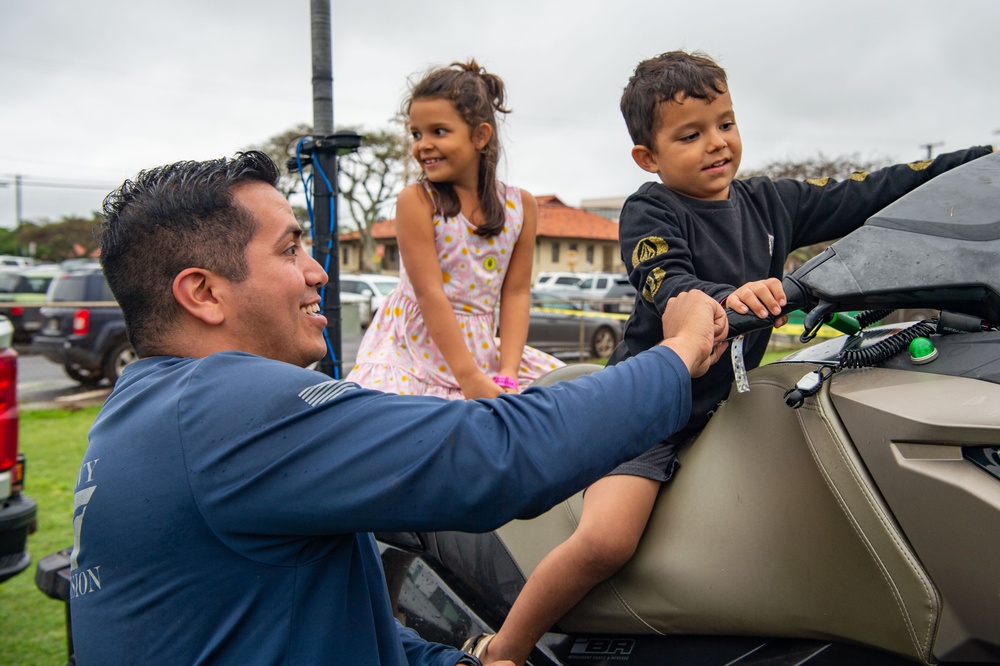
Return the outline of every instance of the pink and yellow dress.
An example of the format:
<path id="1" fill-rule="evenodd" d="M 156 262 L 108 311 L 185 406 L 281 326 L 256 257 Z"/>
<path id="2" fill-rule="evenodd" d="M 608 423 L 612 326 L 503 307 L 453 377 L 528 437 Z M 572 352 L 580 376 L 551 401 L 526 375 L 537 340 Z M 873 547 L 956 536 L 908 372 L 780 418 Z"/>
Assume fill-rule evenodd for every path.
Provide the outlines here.
<path id="1" fill-rule="evenodd" d="M 434 215 L 435 244 L 442 272 L 444 293 L 451 303 L 469 351 L 485 374 L 491 377 L 499 373 L 500 356 L 496 317 L 498 301 L 513 249 L 523 226 L 523 209 L 520 189 L 505 186 L 506 223 L 500 234 L 490 237 L 475 234 L 476 227 L 461 214 L 450 218 Z M 387 297 L 382 307 L 374 316 L 360 345 L 356 364 L 346 378 L 364 387 L 398 394 L 431 395 L 449 399 L 465 399 L 445 360 L 427 331 L 406 268 L 402 264 L 399 284 Z M 525 345 L 517 378 L 520 390 L 525 389 L 534 379 L 564 364 L 556 358 Z"/>

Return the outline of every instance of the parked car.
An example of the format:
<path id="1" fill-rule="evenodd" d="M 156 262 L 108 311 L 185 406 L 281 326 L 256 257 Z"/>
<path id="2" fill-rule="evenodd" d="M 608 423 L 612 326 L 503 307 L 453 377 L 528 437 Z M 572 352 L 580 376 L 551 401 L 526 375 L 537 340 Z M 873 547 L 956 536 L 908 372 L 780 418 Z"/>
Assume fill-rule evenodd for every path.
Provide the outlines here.
<path id="1" fill-rule="evenodd" d="M 599 273 L 595 274 L 589 274 L 576 285 L 580 292 L 579 297 L 593 302 L 597 309 L 605 312 L 630 313 L 636 296 L 636 291 L 629 281 L 626 275 L 614 273 Z"/>
<path id="2" fill-rule="evenodd" d="M 31 558 L 26 549 L 28 535 L 34 531 L 36 523 L 37 505 L 31 498 L 23 494 L 25 475 L 25 459 L 18 449 L 18 429 L 19 419 L 17 399 L 17 354 L 11 347 L 13 336 L 13 325 L 4 317 L 0 316 L 0 582 L 6 581 L 29 566 Z"/>
<path id="3" fill-rule="evenodd" d="M 607 291 L 614 283 L 617 278 L 621 278 L 627 281 L 627 277 L 623 274 L 596 272 L 590 273 L 580 274 L 580 281 L 575 285 L 580 291 L 582 297 L 589 298 L 601 298 L 605 296 Z"/>
<path id="4" fill-rule="evenodd" d="M 0 267 L 5 268 L 11 268 L 18 269 L 31 267 L 34 263 L 33 259 L 29 257 L 18 256 L 14 255 L 0 255 Z"/>
<path id="5" fill-rule="evenodd" d="M 84 385 L 96 385 L 106 378 L 113 384 L 120 376 L 125 366 L 137 358 L 127 339 L 123 315 L 110 290 L 99 266 L 85 265 L 81 267 L 62 271 L 53 278 L 40 313 L 41 326 L 32 339 L 32 349 L 61 366 L 70 378 Z"/>
<path id="6" fill-rule="evenodd" d="M 340 293 L 357 294 L 368 298 L 368 302 L 361 304 L 360 316 L 362 325 L 367 326 L 371 321 L 373 314 L 378 311 L 386 297 L 399 282 L 399 278 L 393 275 L 371 274 L 340 274 Z"/>
<path id="7" fill-rule="evenodd" d="M 557 356 L 566 356 L 608 358 L 622 337 L 626 315 L 603 312 L 585 309 L 585 302 L 568 300 L 544 291 L 532 290 L 530 315 L 527 344 L 535 348 Z"/>
<path id="8" fill-rule="evenodd" d="M 32 335 L 39 329 L 39 308 L 44 301 L 47 290 L 53 278 L 60 270 L 56 264 L 41 264 L 27 268 L 0 271 L 0 302 L 11 304 L 0 308 L 0 315 L 6 316 L 14 327 L 14 342 L 30 342 Z"/>
<path id="9" fill-rule="evenodd" d="M 583 273 L 551 271 L 542 271 L 538 275 L 532 287 L 534 291 L 550 293 L 561 296 L 566 296 L 573 297 L 577 295 L 576 287 L 584 277 Z"/>
<path id="10" fill-rule="evenodd" d="M 360 294 L 340 291 L 339 295 L 340 299 L 342 332 L 342 336 L 360 336 L 370 322 L 371 298 Z M 357 313 L 356 318 L 352 310 Z"/>
<path id="11" fill-rule="evenodd" d="M 620 277 L 615 279 L 614 283 L 609 289 L 605 297 L 605 303 L 601 309 L 606 312 L 613 312 L 617 313 L 630 314 L 634 308 L 637 292 L 627 278 Z"/>

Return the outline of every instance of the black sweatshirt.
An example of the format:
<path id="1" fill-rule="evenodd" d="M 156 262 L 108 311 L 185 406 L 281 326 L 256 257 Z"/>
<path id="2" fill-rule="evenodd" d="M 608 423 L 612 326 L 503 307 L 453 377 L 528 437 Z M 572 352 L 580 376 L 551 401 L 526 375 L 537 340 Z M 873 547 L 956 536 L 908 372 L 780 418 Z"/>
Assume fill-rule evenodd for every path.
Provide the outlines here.
<path id="1" fill-rule="evenodd" d="M 658 182 L 647 183 L 625 201 L 620 220 L 620 246 L 631 284 L 639 291 L 634 309 L 627 323 L 623 341 L 608 363 L 615 363 L 659 343 L 662 338 L 661 316 L 669 298 L 687 290 L 698 289 L 720 301 L 743 284 L 772 277 L 781 279 L 787 255 L 796 248 L 837 239 L 861 226 L 868 218 L 903 195 L 945 171 L 990 153 L 992 147 L 976 147 L 939 156 L 933 160 L 892 166 L 870 173 L 858 172 L 842 182 L 827 178 L 803 180 L 758 178 L 732 181 L 728 201 L 703 201 L 680 195 Z M 723 358 L 693 383 L 692 414 L 687 426 L 668 440 L 681 443 L 703 427 L 714 410 L 727 395 L 734 377 L 730 359 Z M 758 366 L 766 350 L 771 329 L 748 334 L 743 343 L 747 370 Z"/>

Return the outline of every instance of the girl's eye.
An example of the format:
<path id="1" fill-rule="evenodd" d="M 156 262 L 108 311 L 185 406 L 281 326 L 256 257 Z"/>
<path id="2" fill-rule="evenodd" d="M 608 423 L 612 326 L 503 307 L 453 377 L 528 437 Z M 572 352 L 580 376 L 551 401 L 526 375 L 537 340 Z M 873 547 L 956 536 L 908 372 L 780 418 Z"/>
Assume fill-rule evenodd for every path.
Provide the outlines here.
<path id="1" fill-rule="evenodd" d="M 435 134 L 438 136 L 443 136 L 446 132 L 446 130 L 442 128 L 439 128 L 435 130 Z"/>
<path id="2" fill-rule="evenodd" d="M 735 121 L 729 121 L 722 124 L 721 127 L 722 130 L 728 130 L 732 129 L 735 125 Z"/>
<path id="3" fill-rule="evenodd" d="M 682 142 L 690 142 L 696 139 L 698 135 L 697 133 L 693 133 L 688 135 L 682 136 L 679 140 Z"/>
<path id="4" fill-rule="evenodd" d="M 421 137 L 421 133 L 415 131 L 411 133 L 412 138 L 415 140 L 419 140 Z"/>

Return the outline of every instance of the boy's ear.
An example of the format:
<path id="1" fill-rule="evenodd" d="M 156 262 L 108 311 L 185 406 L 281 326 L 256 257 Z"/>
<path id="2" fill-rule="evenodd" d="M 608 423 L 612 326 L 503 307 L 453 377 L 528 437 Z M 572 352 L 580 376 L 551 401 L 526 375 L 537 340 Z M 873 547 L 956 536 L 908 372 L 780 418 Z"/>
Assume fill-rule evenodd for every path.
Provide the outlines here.
<path id="1" fill-rule="evenodd" d="M 493 134 L 493 128 L 489 123 L 483 122 L 474 130 L 472 137 L 474 145 L 478 151 L 482 151 L 488 144 Z"/>
<path id="2" fill-rule="evenodd" d="M 223 301 L 220 297 L 223 292 L 224 280 L 214 273 L 200 268 L 187 268 L 182 271 L 174 278 L 172 289 L 175 300 L 187 313 L 209 325 L 219 325 L 225 320 Z"/>
<path id="3" fill-rule="evenodd" d="M 651 150 L 645 146 L 641 145 L 635 145 L 632 149 L 631 154 L 633 159 L 639 167 L 648 172 L 655 173 L 659 172 L 658 164 L 655 156 Z"/>

